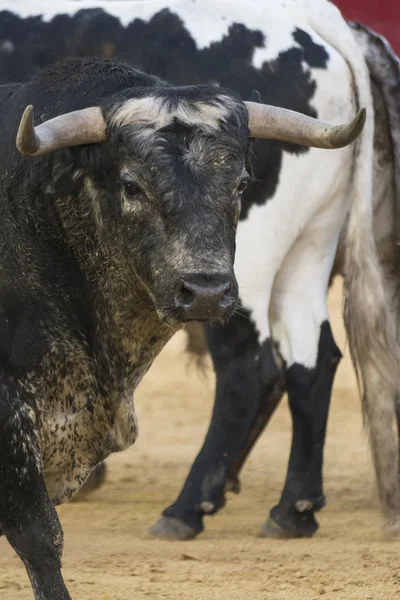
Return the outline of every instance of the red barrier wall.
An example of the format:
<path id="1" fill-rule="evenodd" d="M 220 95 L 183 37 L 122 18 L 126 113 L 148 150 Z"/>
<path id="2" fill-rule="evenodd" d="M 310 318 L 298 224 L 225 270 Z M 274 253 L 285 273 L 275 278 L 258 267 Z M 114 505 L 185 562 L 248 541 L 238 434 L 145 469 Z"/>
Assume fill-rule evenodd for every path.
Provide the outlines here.
<path id="1" fill-rule="evenodd" d="M 363 22 L 370 27 L 387 38 L 400 57 L 400 0 L 334 0 L 334 3 L 339 7 L 346 19 Z"/>

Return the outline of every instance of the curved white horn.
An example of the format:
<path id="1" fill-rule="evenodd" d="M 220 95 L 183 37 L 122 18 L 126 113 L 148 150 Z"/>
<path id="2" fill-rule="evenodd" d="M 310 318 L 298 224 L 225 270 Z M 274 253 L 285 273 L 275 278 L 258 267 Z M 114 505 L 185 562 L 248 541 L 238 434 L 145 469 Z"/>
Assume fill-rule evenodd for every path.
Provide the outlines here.
<path id="1" fill-rule="evenodd" d="M 366 120 L 366 111 L 363 107 L 351 122 L 341 125 L 332 125 L 296 112 L 278 107 L 251 102 L 245 102 L 248 111 L 250 136 L 256 138 L 272 139 L 307 146 L 326 149 L 336 149 L 349 145 L 360 135 Z"/>
<path id="2" fill-rule="evenodd" d="M 92 107 L 60 115 L 35 127 L 34 120 L 33 106 L 26 107 L 20 122 L 16 140 L 16 146 L 21 154 L 29 156 L 38 156 L 53 152 L 61 148 L 102 142 L 106 140 L 106 124 L 99 107 Z"/>

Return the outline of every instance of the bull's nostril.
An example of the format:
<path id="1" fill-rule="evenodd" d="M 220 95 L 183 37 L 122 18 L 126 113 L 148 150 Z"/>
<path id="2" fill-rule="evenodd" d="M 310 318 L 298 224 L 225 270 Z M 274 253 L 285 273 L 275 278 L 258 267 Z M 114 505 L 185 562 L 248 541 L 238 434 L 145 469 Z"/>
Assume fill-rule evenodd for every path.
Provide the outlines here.
<path id="1" fill-rule="evenodd" d="M 232 289 L 232 285 L 231 282 L 228 282 L 222 287 L 219 302 L 222 309 L 226 309 L 231 308 L 234 302 L 234 300 L 231 294 Z"/>
<path id="2" fill-rule="evenodd" d="M 223 295 L 220 301 L 220 304 L 223 309 L 227 309 L 232 307 L 234 303 L 234 299 L 232 296 L 228 295 L 228 292 L 231 290 L 227 290 L 229 291 Z"/>
<path id="3" fill-rule="evenodd" d="M 177 297 L 178 303 L 185 306 L 189 306 L 194 302 L 195 296 L 194 292 L 192 290 L 188 289 L 184 283 L 182 283 L 179 290 Z"/>
<path id="4" fill-rule="evenodd" d="M 231 282 L 228 282 L 225 287 L 223 291 L 223 294 L 224 296 L 230 293 L 232 289 L 232 285 Z"/>

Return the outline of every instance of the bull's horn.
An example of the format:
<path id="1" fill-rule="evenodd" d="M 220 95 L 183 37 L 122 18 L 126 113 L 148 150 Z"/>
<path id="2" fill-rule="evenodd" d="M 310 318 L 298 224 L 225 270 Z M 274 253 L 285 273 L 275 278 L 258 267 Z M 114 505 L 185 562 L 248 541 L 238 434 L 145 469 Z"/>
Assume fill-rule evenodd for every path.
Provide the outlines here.
<path id="1" fill-rule="evenodd" d="M 33 106 L 27 106 L 21 119 L 16 140 L 16 146 L 21 154 L 31 156 L 37 156 L 46 154 L 62 148 L 87 144 L 102 142 L 106 140 L 106 124 L 99 107 L 92 107 L 60 115 L 35 127 L 34 122 Z"/>
<path id="2" fill-rule="evenodd" d="M 348 145 L 356 139 L 363 129 L 366 119 L 366 111 L 363 107 L 351 122 L 343 125 L 332 125 L 296 112 L 285 109 L 253 102 L 245 102 L 249 116 L 249 126 L 250 136 L 256 138 L 273 139 L 296 144 L 325 149 L 337 149 Z"/>

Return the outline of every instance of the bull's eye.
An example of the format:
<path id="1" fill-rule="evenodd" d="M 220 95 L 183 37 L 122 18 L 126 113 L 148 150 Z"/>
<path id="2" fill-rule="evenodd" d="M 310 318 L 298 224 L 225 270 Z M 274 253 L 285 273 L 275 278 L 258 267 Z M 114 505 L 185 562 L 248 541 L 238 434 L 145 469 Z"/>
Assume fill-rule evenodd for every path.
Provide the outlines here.
<path id="1" fill-rule="evenodd" d="M 249 177 L 247 176 L 243 178 L 239 184 L 238 189 L 238 193 L 241 194 L 243 193 L 247 186 L 249 181 Z"/>
<path id="2" fill-rule="evenodd" d="M 137 195 L 141 192 L 141 189 L 139 185 L 135 182 L 130 180 L 123 179 L 122 178 L 121 183 L 124 189 L 125 194 L 130 197 L 133 197 Z"/>

